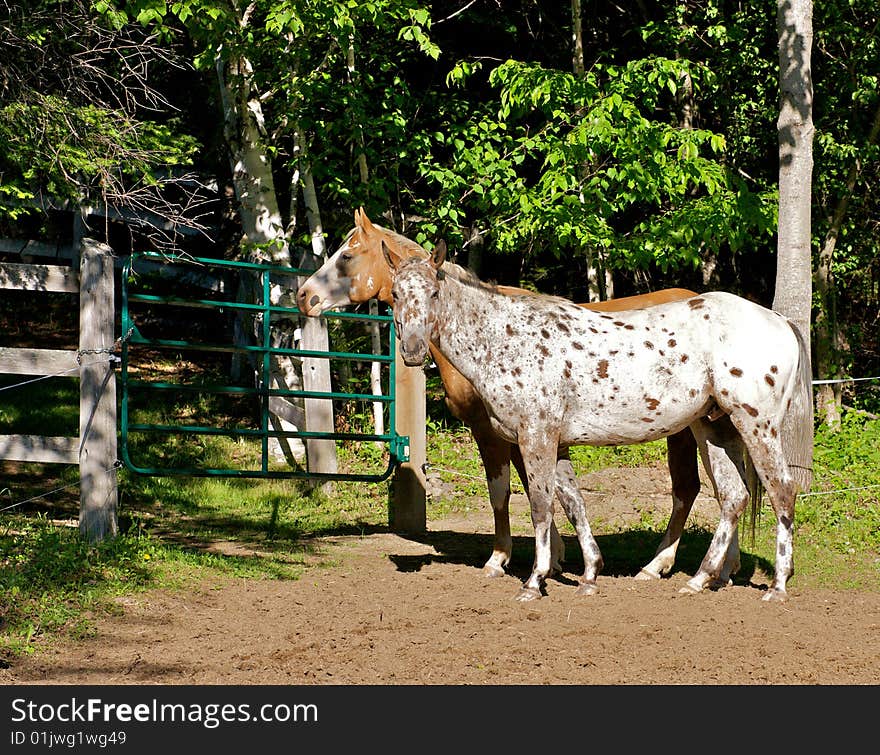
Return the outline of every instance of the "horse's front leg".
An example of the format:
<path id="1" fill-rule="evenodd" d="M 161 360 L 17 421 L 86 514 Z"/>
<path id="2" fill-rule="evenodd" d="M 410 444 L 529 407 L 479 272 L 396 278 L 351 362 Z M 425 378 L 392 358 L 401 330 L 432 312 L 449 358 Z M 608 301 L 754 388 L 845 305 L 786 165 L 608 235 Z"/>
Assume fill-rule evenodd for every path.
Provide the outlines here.
<path id="1" fill-rule="evenodd" d="M 554 520 L 551 523 L 550 538 L 551 556 L 551 574 L 560 574 L 562 571 L 562 564 L 565 560 L 565 546 Z M 529 494 L 528 479 L 522 459 L 521 453 L 517 445 L 511 443 L 510 448 L 510 459 L 516 469 L 524 488 L 527 498 Z"/>
<path id="2" fill-rule="evenodd" d="M 503 576 L 511 557 L 512 543 L 509 515 L 510 483 L 510 465 L 512 444 L 496 435 L 486 423 L 474 423 L 471 429 L 484 465 L 490 502 L 494 519 L 494 531 L 493 552 L 483 567 L 483 574 L 488 577 L 496 577 Z"/>
<path id="3" fill-rule="evenodd" d="M 532 572 L 516 596 L 518 601 L 530 601 L 541 597 L 544 583 L 551 570 L 552 557 L 551 546 L 551 532 L 553 524 L 553 508 L 557 446 L 556 438 L 548 439 L 545 432 L 530 433 L 527 431 L 520 434 L 520 448 L 528 481 L 530 507 L 532 520 L 535 530 L 535 562 Z"/>

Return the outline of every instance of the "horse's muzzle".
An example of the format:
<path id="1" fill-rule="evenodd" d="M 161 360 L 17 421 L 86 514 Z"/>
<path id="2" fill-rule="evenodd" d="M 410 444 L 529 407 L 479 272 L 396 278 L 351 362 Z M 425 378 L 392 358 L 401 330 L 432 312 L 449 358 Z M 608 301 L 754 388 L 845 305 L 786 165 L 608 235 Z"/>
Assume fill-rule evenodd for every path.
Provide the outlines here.
<path id="1" fill-rule="evenodd" d="M 400 345 L 400 354 L 405 365 L 410 366 L 420 366 L 424 362 L 427 355 L 427 347 L 424 342 L 418 341 L 414 343 L 407 343 L 401 340 Z"/>
<path id="2" fill-rule="evenodd" d="M 304 287 L 299 289 L 297 296 L 297 306 L 304 315 L 309 316 L 317 316 L 321 314 L 321 298 L 317 294 L 313 294 Z"/>

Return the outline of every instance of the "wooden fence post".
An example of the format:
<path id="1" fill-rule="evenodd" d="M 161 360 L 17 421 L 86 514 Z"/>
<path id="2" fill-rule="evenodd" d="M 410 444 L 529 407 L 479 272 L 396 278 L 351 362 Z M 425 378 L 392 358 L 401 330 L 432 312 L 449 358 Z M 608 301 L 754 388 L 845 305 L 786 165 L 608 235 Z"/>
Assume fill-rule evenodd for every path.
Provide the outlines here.
<path id="1" fill-rule="evenodd" d="M 80 439 L 79 456 L 80 478 L 80 507 L 79 532 L 92 543 L 117 534 L 117 477 L 115 467 L 117 456 L 116 381 L 111 356 L 114 344 L 114 262 L 111 247 L 84 237 L 81 242 L 80 303 Z"/>
<path id="2" fill-rule="evenodd" d="M 425 375 L 422 367 L 406 367 L 400 357 L 396 342 L 391 344 L 395 354 L 396 390 L 396 434 L 410 436 L 410 460 L 397 466 L 392 482 L 389 519 L 391 529 L 398 532 L 424 532 L 426 528 L 426 481 L 423 469 L 426 459 L 426 414 Z"/>

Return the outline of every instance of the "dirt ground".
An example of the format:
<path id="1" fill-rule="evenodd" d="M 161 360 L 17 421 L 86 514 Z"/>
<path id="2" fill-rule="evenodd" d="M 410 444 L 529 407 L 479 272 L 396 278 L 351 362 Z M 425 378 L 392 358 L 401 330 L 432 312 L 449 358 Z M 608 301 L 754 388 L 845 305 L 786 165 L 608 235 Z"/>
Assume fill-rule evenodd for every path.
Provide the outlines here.
<path id="1" fill-rule="evenodd" d="M 678 593 L 691 574 L 685 567 L 662 581 L 638 582 L 608 555 L 597 596 L 575 597 L 576 580 L 581 564 L 574 537 L 566 537 L 569 562 L 562 577 L 549 581 L 544 599 L 523 605 L 512 599 L 531 564 L 532 542 L 526 527 L 517 530 L 514 573 L 498 579 L 483 578 L 480 568 L 490 550 L 492 523 L 484 500 L 465 514 L 429 523 L 428 533 L 409 537 L 386 533 L 324 539 L 323 557 L 336 565 L 311 568 L 300 581 L 230 580 L 187 592 L 149 592 L 123 601 L 120 615 L 98 619 L 96 637 L 46 649 L 0 670 L 0 684 L 372 684 L 395 685 L 448 684 L 782 684 L 880 684 L 880 592 L 800 589 L 796 575 L 790 583 L 790 600 L 782 605 L 760 601 L 768 580 L 761 568 L 731 587 L 694 596 Z M 607 471 L 582 479 L 592 519 L 608 526 L 636 524 L 646 509 L 668 514 L 668 478 L 662 468 Z M 716 515 L 714 501 L 701 494 L 694 515 L 710 523 Z M 513 496 L 514 521 L 527 522 L 525 498 Z M 614 546 L 613 536 L 599 537 L 600 546 Z M 656 541 L 645 547 L 645 562 L 651 557 Z M 598 492 L 602 487 L 618 489 L 614 495 Z M 607 485 L 610 474 L 618 484 Z"/>

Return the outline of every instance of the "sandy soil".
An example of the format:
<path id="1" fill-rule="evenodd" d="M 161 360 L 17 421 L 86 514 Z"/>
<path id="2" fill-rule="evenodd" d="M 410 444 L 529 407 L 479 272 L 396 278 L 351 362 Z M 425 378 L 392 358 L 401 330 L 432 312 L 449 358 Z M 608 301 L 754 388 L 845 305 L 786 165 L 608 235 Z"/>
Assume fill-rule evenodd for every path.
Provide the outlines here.
<path id="1" fill-rule="evenodd" d="M 300 581 L 235 580 L 206 584 L 190 592 L 150 592 L 122 601 L 120 615 L 98 619 L 96 637 L 51 647 L 0 670 L 1 684 L 612 684 L 880 684 L 880 592 L 802 589 L 794 576 L 787 604 L 767 604 L 760 599 L 768 578 L 757 568 L 729 588 L 694 596 L 677 592 L 693 572 L 685 566 L 660 582 L 636 582 L 631 575 L 639 565 L 608 558 L 597 596 L 575 597 L 580 562 L 574 537 L 566 537 L 568 558 L 566 573 L 548 583 L 546 598 L 523 605 L 512 599 L 531 564 L 532 542 L 525 526 L 516 540 L 514 573 L 498 579 L 485 579 L 479 570 L 490 549 L 492 524 L 487 504 L 481 503 L 465 514 L 429 523 L 428 533 L 410 537 L 387 533 L 323 539 L 321 546 L 335 566 L 314 567 Z M 601 520 L 607 531 L 637 523 L 646 510 L 668 514 L 668 478 L 662 468 L 608 472 L 583 481 L 593 521 Z M 694 515 L 709 522 L 715 515 L 714 502 L 701 495 Z M 514 521 L 527 522 L 525 498 L 513 496 Z M 623 531 L 598 538 L 604 552 L 629 535 Z M 616 494 L 599 493 L 611 473 L 617 476 Z M 648 561 L 657 542 L 647 544 L 643 560 Z"/>

